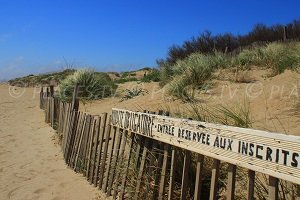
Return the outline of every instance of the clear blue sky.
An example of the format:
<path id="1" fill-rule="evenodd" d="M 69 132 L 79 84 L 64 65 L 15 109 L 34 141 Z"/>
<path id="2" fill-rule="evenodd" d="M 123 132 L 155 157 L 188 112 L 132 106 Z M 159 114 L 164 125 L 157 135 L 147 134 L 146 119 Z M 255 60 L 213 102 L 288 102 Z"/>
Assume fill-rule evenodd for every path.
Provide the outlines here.
<path id="1" fill-rule="evenodd" d="M 284 1 L 272 0 L 239 1 L 211 0 L 134 0 L 97 0 L 93 1 L 85 0 L 25 0 L 21 1 L 9 0 L 0 0 L 0 79 L 15 77 L 32 73 L 40 73 L 62 69 L 65 65 L 64 59 L 78 67 L 88 66 L 100 71 L 120 71 L 156 65 L 155 59 L 165 58 L 169 47 L 173 44 L 180 44 L 185 40 L 189 39 L 205 30 L 210 30 L 214 34 L 228 32 L 243 34 L 250 30 L 255 23 L 264 23 L 268 25 L 279 23 L 286 23 L 300 18 L 300 0 L 288 0 Z"/>

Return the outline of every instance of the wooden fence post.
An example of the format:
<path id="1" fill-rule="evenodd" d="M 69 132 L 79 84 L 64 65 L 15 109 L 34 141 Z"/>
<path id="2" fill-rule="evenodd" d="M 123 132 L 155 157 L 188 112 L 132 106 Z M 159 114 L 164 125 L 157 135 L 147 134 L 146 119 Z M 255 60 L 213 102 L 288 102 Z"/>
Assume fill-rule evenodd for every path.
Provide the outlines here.
<path id="1" fill-rule="evenodd" d="M 79 86 L 76 82 L 76 86 L 75 84 L 72 100 L 71 108 L 72 112 L 74 110 L 78 111 L 79 107 L 79 103 L 78 94 L 79 90 Z"/>
<path id="2" fill-rule="evenodd" d="M 220 160 L 214 159 L 212 173 L 210 194 L 210 200 L 217 200 L 218 184 L 219 172 Z"/>
<path id="3" fill-rule="evenodd" d="M 172 147 L 171 156 L 171 161 L 170 176 L 168 196 L 168 200 L 172 200 L 173 198 L 175 183 L 175 179 L 176 163 L 175 164 L 176 147 L 174 146 Z"/>
<path id="4" fill-rule="evenodd" d="M 269 177 L 269 199 L 272 200 L 278 200 L 278 179 L 274 177 L 270 176 Z"/>
<path id="5" fill-rule="evenodd" d="M 54 97 L 54 86 L 52 85 L 49 86 L 50 90 L 50 97 Z"/>
<path id="6" fill-rule="evenodd" d="M 167 168 L 168 160 L 169 146 L 168 144 L 164 144 L 164 150 L 163 161 L 161 173 L 159 189 L 159 194 L 158 198 L 159 200 L 163 200 L 164 199 L 165 187 L 166 180 Z"/>
<path id="7" fill-rule="evenodd" d="M 198 154 L 197 157 L 196 174 L 195 187 L 194 196 L 194 200 L 196 200 L 200 199 L 201 195 L 202 182 L 203 168 L 204 160 L 204 156 L 200 154 Z"/>
<path id="8" fill-rule="evenodd" d="M 229 200 L 233 200 L 234 198 L 235 187 L 236 177 L 236 165 L 230 164 L 229 163 L 228 171 L 228 175 L 227 192 L 227 198 L 225 199 Z"/>
<path id="9" fill-rule="evenodd" d="M 185 200 L 187 195 L 188 183 L 189 179 L 188 175 L 190 163 L 191 157 L 191 153 L 187 150 L 183 151 L 185 152 L 184 159 L 183 172 L 182 177 L 181 194 L 180 200 L 181 198 L 181 200 Z"/>
<path id="10" fill-rule="evenodd" d="M 255 171 L 249 170 L 248 171 L 248 183 L 247 196 L 247 200 L 254 200 L 254 194 L 255 178 Z"/>
<path id="11" fill-rule="evenodd" d="M 43 106 L 43 99 L 44 101 L 43 94 L 43 87 L 41 87 L 40 96 L 40 109 L 41 109 L 45 108 Z"/>

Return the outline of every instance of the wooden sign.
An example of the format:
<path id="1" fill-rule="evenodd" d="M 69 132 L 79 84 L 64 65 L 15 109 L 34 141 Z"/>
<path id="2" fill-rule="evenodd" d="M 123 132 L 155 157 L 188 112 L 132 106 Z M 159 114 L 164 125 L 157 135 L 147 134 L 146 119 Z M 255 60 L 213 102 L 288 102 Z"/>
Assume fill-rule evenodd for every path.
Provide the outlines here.
<path id="1" fill-rule="evenodd" d="M 184 119 L 172 118 L 170 117 L 130 111 L 126 110 L 112 108 L 112 125 L 124 129 L 128 130 L 147 137 L 207 156 L 255 171 L 270 175 L 281 179 L 290 181 L 300 185 L 300 137 L 249 129 L 220 125 Z"/>

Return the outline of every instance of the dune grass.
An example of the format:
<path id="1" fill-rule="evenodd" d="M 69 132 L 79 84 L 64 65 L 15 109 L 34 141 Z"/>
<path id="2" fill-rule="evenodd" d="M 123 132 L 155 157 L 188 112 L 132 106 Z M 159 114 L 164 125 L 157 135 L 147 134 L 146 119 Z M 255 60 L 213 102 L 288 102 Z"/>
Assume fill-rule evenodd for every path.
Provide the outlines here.
<path id="1" fill-rule="evenodd" d="M 112 81 L 109 76 L 105 73 L 94 72 L 93 70 L 89 69 L 83 69 L 76 71 L 74 74 L 67 77 L 60 83 L 58 96 L 63 100 L 70 100 L 72 97 L 73 92 L 75 84 L 78 84 L 80 88 L 79 95 L 80 99 L 83 100 L 89 100 L 100 99 L 111 96 L 115 91 L 117 87 Z"/>
<path id="2" fill-rule="evenodd" d="M 212 79 L 212 75 L 217 69 L 226 68 L 246 69 L 248 70 L 253 66 L 264 69 L 271 69 L 271 73 L 270 76 L 274 76 L 284 72 L 287 69 L 298 71 L 300 67 L 300 42 L 288 42 L 284 43 L 280 42 L 275 42 L 262 46 L 255 46 L 248 49 L 245 49 L 236 55 L 232 55 L 216 52 L 212 54 L 206 55 L 199 53 L 194 53 L 190 55 L 185 59 L 179 60 L 174 64 L 170 65 L 171 64 L 162 63 L 160 67 L 160 86 L 168 85 L 168 93 L 185 101 L 192 101 L 198 89 L 202 88 L 205 83 Z"/>

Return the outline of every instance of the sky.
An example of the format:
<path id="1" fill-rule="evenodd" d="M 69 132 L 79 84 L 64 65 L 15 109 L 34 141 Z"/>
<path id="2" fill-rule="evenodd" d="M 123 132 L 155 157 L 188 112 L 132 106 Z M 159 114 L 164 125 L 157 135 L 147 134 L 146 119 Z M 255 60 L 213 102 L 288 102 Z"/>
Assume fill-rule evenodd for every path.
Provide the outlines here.
<path id="1" fill-rule="evenodd" d="M 169 47 L 175 44 L 181 45 L 183 41 L 195 36 L 208 29 L 214 34 L 229 32 L 236 34 L 244 34 L 251 30 L 256 23 L 263 23 L 269 25 L 280 23 L 284 24 L 296 19 L 300 19 L 300 0 L 287 0 L 283 1 L 273 0 L 255 0 L 251 1 L 235 0 L 230 1 L 220 0 L 117 0 L 28 0 L 0 0 L 0 80 L 9 79 L 26 75 L 50 72 L 65 69 L 68 64 L 76 68 L 87 67 L 93 68 L 98 71 L 120 71 L 133 70 L 144 67 L 156 67 L 156 59 L 165 58 Z"/>

